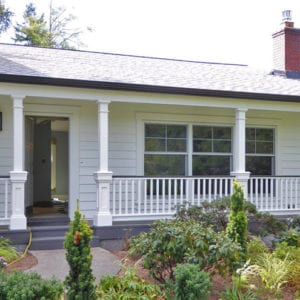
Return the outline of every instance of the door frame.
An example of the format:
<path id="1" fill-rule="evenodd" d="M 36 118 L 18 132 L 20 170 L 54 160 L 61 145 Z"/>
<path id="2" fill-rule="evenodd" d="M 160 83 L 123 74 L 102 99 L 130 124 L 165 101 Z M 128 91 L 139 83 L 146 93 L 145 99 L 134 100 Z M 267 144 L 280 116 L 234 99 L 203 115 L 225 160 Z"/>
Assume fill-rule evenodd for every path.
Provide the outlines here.
<path id="1" fill-rule="evenodd" d="M 69 183 L 68 181 L 69 188 L 68 217 L 72 220 L 77 204 L 77 199 L 79 199 L 79 107 L 73 106 L 52 105 L 34 104 L 28 104 L 24 103 L 24 113 L 25 117 L 27 116 L 37 117 L 39 116 L 50 117 L 59 117 L 68 118 L 69 122 L 69 132 L 68 136 L 69 140 L 69 147 L 68 151 L 69 163 Z M 24 153 L 26 150 L 26 145 L 24 145 Z M 24 119 L 24 131 L 25 129 L 25 118 Z"/>

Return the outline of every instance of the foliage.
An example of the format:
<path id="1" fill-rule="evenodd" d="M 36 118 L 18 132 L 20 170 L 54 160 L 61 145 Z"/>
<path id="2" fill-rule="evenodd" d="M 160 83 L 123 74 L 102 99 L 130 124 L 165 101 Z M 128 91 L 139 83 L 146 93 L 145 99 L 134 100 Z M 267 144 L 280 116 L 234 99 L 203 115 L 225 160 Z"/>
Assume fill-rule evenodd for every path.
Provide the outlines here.
<path id="1" fill-rule="evenodd" d="M 221 296 L 220 300 L 259 300 L 254 291 L 247 289 L 242 288 L 238 282 L 241 280 L 239 279 L 233 278 L 232 284 L 231 286 L 227 286 L 225 290 L 221 295 Z"/>
<path id="2" fill-rule="evenodd" d="M 1 0 L 0 1 L 0 34 L 4 32 L 10 27 L 11 23 L 11 18 L 13 15 L 13 13 L 7 8 L 5 6 L 2 2 Z"/>
<path id="3" fill-rule="evenodd" d="M 226 228 L 226 232 L 231 239 L 236 242 L 240 244 L 244 256 L 246 256 L 247 250 L 247 218 L 245 213 L 244 200 L 244 195 L 242 187 L 238 182 L 234 181 L 233 184 L 233 193 L 230 198 L 231 202 L 229 217 L 229 221 Z"/>
<path id="4" fill-rule="evenodd" d="M 251 234 L 257 235 L 264 236 L 268 234 L 277 234 L 287 229 L 287 225 L 283 222 L 279 220 L 274 216 L 269 214 L 270 213 L 255 213 L 257 214 L 253 215 L 249 218 L 249 232 L 251 232 Z"/>
<path id="5" fill-rule="evenodd" d="M 54 48 L 73 49 L 78 45 L 80 45 L 79 37 L 82 31 L 74 28 L 70 29 L 69 25 L 77 18 L 71 14 L 67 14 L 65 7 L 54 7 L 51 0 L 50 2 L 49 14 L 49 18 L 47 21 L 44 14 L 39 15 L 36 13 L 36 9 L 32 3 L 28 4 L 23 15 L 24 21 L 21 25 L 18 23 L 15 27 L 15 36 L 14 41 L 26 44 L 26 45 L 46 47 Z"/>
<path id="6" fill-rule="evenodd" d="M 299 232 L 295 229 L 290 229 L 290 230 L 281 234 L 282 240 L 283 241 L 287 243 L 290 246 L 300 247 L 300 232 Z"/>
<path id="7" fill-rule="evenodd" d="M 26 7 L 25 11 L 23 15 L 24 21 L 22 24 L 17 23 L 15 27 L 15 36 L 14 41 L 26 44 L 32 46 L 51 47 L 50 35 L 47 26 L 45 19 L 43 14 L 39 16 L 37 15 L 36 10 L 32 3 L 29 3 Z"/>
<path id="8" fill-rule="evenodd" d="M 283 260 L 285 259 L 291 262 L 289 272 L 288 283 L 295 286 L 300 287 L 300 247 L 291 246 L 286 243 L 288 242 L 282 242 L 277 244 L 273 254 L 276 257 Z"/>
<path id="9" fill-rule="evenodd" d="M 223 198 L 219 198 L 214 200 L 210 202 L 206 201 L 202 202 L 199 206 L 190 205 L 188 202 L 178 206 L 177 211 L 175 217 L 180 220 L 184 220 L 193 219 L 201 222 L 209 226 L 210 224 L 216 231 L 225 230 L 228 222 L 228 212 L 230 208 L 230 197 L 225 197 Z M 257 213 L 255 205 L 248 201 L 245 201 L 245 210 L 248 215 L 252 215 Z"/>
<path id="10" fill-rule="evenodd" d="M 211 285 L 210 278 L 209 274 L 205 272 L 201 272 L 199 269 L 199 265 L 193 264 L 178 264 L 175 269 L 175 288 L 176 300 L 188 300 L 207 299 L 210 292 Z"/>
<path id="11" fill-rule="evenodd" d="M 291 262 L 286 259 L 280 259 L 269 253 L 263 253 L 256 263 L 252 265 L 246 266 L 241 270 L 241 277 L 244 281 L 254 285 L 258 288 L 262 288 L 275 295 L 279 295 L 281 291 L 282 286 L 288 281 L 289 273 Z"/>
<path id="12" fill-rule="evenodd" d="M 163 292 L 161 290 L 159 286 L 139 277 L 136 272 L 135 268 L 130 268 L 126 269 L 124 275 L 120 276 L 114 275 L 109 275 L 103 276 L 100 280 L 100 284 L 97 291 L 97 295 L 99 299 L 108 300 L 136 300 L 143 300 L 158 299 L 159 296 L 163 296 Z"/>
<path id="13" fill-rule="evenodd" d="M 258 237 L 253 237 L 247 244 L 247 259 L 250 260 L 251 263 L 255 263 L 262 253 L 268 253 L 269 251 L 269 250 L 265 245 L 262 240 Z"/>
<path id="14" fill-rule="evenodd" d="M 2 237 L 0 237 L 0 256 L 4 257 L 7 263 L 11 262 L 19 257 L 19 254 L 17 250 L 11 245 L 11 241 L 9 239 Z"/>
<path id="15" fill-rule="evenodd" d="M 290 218 L 290 228 L 295 229 L 298 231 L 300 231 L 300 215 L 296 215 L 298 216 L 292 216 L 294 217 Z"/>
<path id="16" fill-rule="evenodd" d="M 45 280 L 37 273 L 32 273 L 16 272 L 16 271 L 11 274 L 8 274 L 4 272 L 0 272 L 0 299 L 21 300 L 19 299 L 34 300 L 38 299 L 43 300 L 56 300 L 61 299 L 64 291 L 63 284 L 59 281 L 55 279 Z"/>
<path id="17" fill-rule="evenodd" d="M 239 257 L 240 247 L 234 243 L 222 232 L 217 233 L 210 227 L 204 226 L 199 222 L 192 220 L 183 221 L 174 219 L 176 220 L 164 220 L 158 221 L 151 226 L 150 232 L 146 233 L 141 233 L 131 241 L 130 253 L 144 255 L 144 267 L 150 271 L 150 275 L 157 280 L 163 283 L 169 278 L 174 281 L 174 269 L 177 264 L 182 263 L 193 263 L 198 264 L 199 269 L 211 268 L 212 267 L 221 274 L 225 274 L 228 270 L 228 268 L 233 269 L 239 264 Z"/>
<path id="18" fill-rule="evenodd" d="M 77 209 L 74 214 L 74 220 L 70 222 L 70 228 L 66 235 L 64 246 L 67 250 L 66 257 L 68 263 L 70 267 L 69 273 L 65 280 L 65 284 L 68 290 L 67 295 L 70 300 L 88 299 L 90 300 L 95 299 L 95 292 L 94 279 L 91 268 L 92 258 L 90 244 L 93 232 L 89 226 L 86 220 L 78 208 Z"/>

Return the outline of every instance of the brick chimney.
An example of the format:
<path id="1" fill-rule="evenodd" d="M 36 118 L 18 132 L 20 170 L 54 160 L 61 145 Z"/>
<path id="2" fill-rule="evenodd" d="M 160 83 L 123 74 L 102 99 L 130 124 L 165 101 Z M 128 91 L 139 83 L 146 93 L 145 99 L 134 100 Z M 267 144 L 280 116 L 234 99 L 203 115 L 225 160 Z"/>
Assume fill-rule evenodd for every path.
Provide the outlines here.
<path id="1" fill-rule="evenodd" d="M 291 19 L 291 11 L 287 10 L 282 12 L 282 16 L 283 16 L 280 30 L 272 35 L 273 39 L 273 74 L 285 76 L 291 78 L 300 78 L 300 28 L 294 28 L 294 23 Z"/>

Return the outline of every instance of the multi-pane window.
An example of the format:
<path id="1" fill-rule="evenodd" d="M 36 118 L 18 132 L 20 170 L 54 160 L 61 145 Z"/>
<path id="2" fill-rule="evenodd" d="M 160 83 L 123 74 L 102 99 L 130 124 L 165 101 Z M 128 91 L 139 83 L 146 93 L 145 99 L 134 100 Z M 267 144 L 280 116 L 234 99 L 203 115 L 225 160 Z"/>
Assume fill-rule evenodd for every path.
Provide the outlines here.
<path id="1" fill-rule="evenodd" d="M 231 167 L 232 147 L 232 131 L 230 127 L 201 126 L 193 126 L 193 175 L 229 175 Z"/>
<path id="2" fill-rule="evenodd" d="M 151 176 L 152 175 L 186 175 L 187 147 L 187 125 L 161 124 L 145 124 L 145 153 L 144 157 L 145 175 Z"/>
<path id="3" fill-rule="evenodd" d="M 274 175 L 274 161 L 275 157 L 274 148 L 274 129 L 266 128 L 246 128 L 246 170 L 251 172 L 252 175 Z"/>

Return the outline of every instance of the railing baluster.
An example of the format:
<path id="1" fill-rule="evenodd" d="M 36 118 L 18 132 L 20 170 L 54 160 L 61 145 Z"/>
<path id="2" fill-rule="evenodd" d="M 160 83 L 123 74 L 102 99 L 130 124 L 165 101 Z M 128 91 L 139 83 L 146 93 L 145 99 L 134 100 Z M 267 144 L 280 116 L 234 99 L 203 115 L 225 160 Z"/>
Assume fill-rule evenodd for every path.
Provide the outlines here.
<path id="1" fill-rule="evenodd" d="M 171 180 L 169 177 L 168 182 L 168 211 L 170 214 L 171 210 L 171 205 L 172 207 L 171 200 Z"/>
<path id="2" fill-rule="evenodd" d="M 150 213 L 153 213 L 153 179 L 150 179 Z"/>
<path id="3" fill-rule="evenodd" d="M 165 213 L 165 200 L 166 202 L 165 195 L 165 183 L 166 179 L 162 179 L 162 213 Z"/>
<path id="4" fill-rule="evenodd" d="M 156 210 L 155 208 L 157 214 L 159 211 L 159 187 L 160 179 L 156 179 Z"/>
<path id="5" fill-rule="evenodd" d="M 141 181 L 142 180 L 138 179 L 137 184 L 137 194 L 138 210 L 138 214 L 141 214 Z"/>

